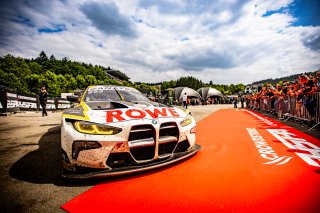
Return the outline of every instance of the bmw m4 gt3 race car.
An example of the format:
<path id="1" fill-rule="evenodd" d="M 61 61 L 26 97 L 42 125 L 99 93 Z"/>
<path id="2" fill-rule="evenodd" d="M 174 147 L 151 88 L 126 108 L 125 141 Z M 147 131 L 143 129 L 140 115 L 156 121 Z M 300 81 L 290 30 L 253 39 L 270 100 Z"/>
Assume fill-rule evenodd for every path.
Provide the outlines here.
<path id="1" fill-rule="evenodd" d="M 112 176 L 131 173 L 155 168 L 179 161 L 193 155 L 200 150 L 200 146 L 196 144 L 196 124 L 194 119 L 190 114 L 183 110 L 152 102 L 137 90 L 129 87 L 100 85 L 88 87 L 81 97 L 78 98 L 78 103 L 74 108 L 66 109 L 63 113 L 61 131 L 61 144 L 63 159 L 63 177 L 70 178 L 86 178 Z M 76 97 L 69 97 L 68 100 L 77 101 Z"/>

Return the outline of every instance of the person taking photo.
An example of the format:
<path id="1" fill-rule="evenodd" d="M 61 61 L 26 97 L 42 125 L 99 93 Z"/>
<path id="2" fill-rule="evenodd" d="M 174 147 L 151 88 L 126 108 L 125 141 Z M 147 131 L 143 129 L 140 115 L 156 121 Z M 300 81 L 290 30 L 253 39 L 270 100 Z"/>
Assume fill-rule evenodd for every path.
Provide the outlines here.
<path id="1" fill-rule="evenodd" d="M 48 115 L 46 109 L 46 107 L 48 96 L 49 95 L 45 87 L 46 86 L 41 86 L 40 89 L 39 93 L 38 93 L 40 104 L 42 108 L 42 116 L 46 116 Z"/>

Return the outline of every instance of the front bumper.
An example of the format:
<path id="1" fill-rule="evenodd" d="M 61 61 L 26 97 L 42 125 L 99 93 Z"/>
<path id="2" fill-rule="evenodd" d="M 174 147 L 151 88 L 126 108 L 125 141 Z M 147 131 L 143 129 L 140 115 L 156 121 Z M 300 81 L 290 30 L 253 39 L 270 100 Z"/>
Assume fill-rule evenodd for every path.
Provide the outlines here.
<path id="1" fill-rule="evenodd" d="M 138 165 L 116 168 L 111 169 L 113 170 L 105 169 L 100 169 L 99 171 L 95 171 L 84 173 L 76 173 L 70 172 L 66 170 L 63 170 L 62 175 L 62 177 L 66 178 L 77 179 L 87 179 L 92 178 L 109 177 L 122 175 L 135 173 L 149 170 L 154 169 L 168 165 L 182 160 L 192 156 L 198 152 L 201 148 L 201 146 L 197 144 L 196 144 L 188 150 L 184 152 L 175 153 L 169 158 L 164 160 L 158 161 L 154 161 L 148 164 L 142 165 Z"/>

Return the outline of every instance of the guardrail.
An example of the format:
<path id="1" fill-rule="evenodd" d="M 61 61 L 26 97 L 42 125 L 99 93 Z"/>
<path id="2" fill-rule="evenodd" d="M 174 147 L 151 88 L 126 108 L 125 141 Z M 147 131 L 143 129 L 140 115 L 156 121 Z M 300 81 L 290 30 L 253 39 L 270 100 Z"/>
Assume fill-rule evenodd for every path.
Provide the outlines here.
<path id="1" fill-rule="evenodd" d="M 2 90 L 0 94 L 0 112 L 5 113 L 9 112 L 30 111 L 37 111 L 42 109 L 40 103 L 39 99 L 37 95 L 33 95 L 17 93 L 13 90 L 8 89 L 6 90 Z M 60 110 L 71 107 L 71 102 L 70 102 L 65 99 L 54 97 L 49 97 L 47 101 L 46 109 L 49 110 Z"/>
<path id="2" fill-rule="evenodd" d="M 263 97 L 265 98 L 253 99 L 247 100 L 247 107 L 263 112 L 277 114 L 280 119 L 284 119 L 286 121 L 290 119 L 290 118 L 294 118 L 300 120 L 307 121 L 314 124 L 309 130 L 313 129 L 320 124 L 320 92 L 312 94 L 303 96 L 298 98 L 295 96 L 275 96 L 272 98 Z"/>

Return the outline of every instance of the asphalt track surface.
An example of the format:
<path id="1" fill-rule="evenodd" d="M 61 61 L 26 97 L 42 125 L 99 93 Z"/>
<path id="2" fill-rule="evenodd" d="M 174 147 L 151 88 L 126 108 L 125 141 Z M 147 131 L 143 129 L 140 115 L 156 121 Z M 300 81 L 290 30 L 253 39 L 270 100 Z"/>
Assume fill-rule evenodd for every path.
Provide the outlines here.
<path id="1" fill-rule="evenodd" d="M 0 190 L 1 194 L 0 205 L 0 212 L 66 212 L 59 207 L 65 203 L 88 190 L 94 186 L 105 180 L 75 181 L 66 181 L 61 178 L 61 168 L 60 134 L 61 112 L 48 112 L 49 117 L 41 117 L 41 112 L 27 112 L 25 113 L 10 114 L 7 116 L 0 116 Z M 231 108 L 233 105 L 212 105 L 210 106 L 202 106 L 190 107 L 191 112 L 193 113 L 197 121 L 220 109 Z"/>
<path id="2" fill-rule="evenodd" d="M 237 178 L 250 174 L 251 179 L 257 175 L 251 169 L 257 167 L 258 159 L 248 159 L 239 166 L 235 166 L 234 158 L 230 158 L 228 150 L 222 147 L 227 138 L 232 138 L 236 141 L 244 137 L 247 144 L 251 140 L 247 131 L 243 137 L 243 125 L 239 136 L 233 124 L 238 122 L 237 116 L 229 123 L 218 122 L 209 125 L 205 120 L 218 120 L 210 117 L 219 115 L 215 111 L 226 108 L 231 108 L 231 105 L 216 105 L 191 107 L 191 111 L 202 128 L 198 128 L 198 136 L 215 133 L 225 133 L 225 138 L 218 139 L 213 135 L 203 141 L 198 141 L 204 147 L 197 155 L 183 162 L 167 167 L 144 173 L 123 177 L 100 180 L 80 181 L 66 181 L 61 178 L 60 129 L 60 119 L 61 113 L 49 113 L 48 117 L 41 118 L 40 113 L 24 113 L 0 118 L 0 160 L 1 181 L 0 186 L 1 193 L 0 206 L 0 212 L 65 212 L 60 207 L 72 212 L 78 212 L 80 207 L 85 211 L 84 204 L 90 206 L 90 212 L 103 212 L 114 210 L 118 208 L 130 208 L 130 211 L 149 212 L 151 207 L 155 207 L 158 211 L 165 210 L 172 211 L 176 210 L 195 211 L 217 210 L 229 212 L 237 209 L 258 210 L 263 213 L 265 209 L 270 210 L 269 204 L 275 203 L 265 202 L 267 206 L 263 208 L 257 200 L 264 198 L 266 191 L 272 194 L 292 198 L 290 184 L 296 185 L 298 189 L 306 184 L 306 190 L 300 190 L 301 197 L 295 193 L 292 202 L 293 209 L 297 198 L 302 198 L 303 204 L 300 209 L 313 211 L 315 205 L 312 200 L 319 197 L 319 170 L 302 163 L 301 168 L 293 166 L 294 171 L 290 170 L 286 173 L 280 175 L 265 169 L 258 175 L 277 177 L 281 180 L 287 180 L 286 187 L 282 188 L 283 194 L 279 193 L 280 189 L 266 190 L 267 187 L 255 190 L 244 187 L 243 183 L 239 182 Z M 222 184 L 214 186 L 201 176 L 194 173 L 187 175 L 190 168 L 190 163 L 203 157 L 207 158 L 209 163 L 217 166 L 211 170 L 213 182 Z M 224 121 L 231 112 L 242 114 L 241 110 L 232 109 L 219 117 L 218 121 Z M 239 153 L 235 156 L 252 155 L 258 151 L 251 148 L 251 152 L 242 152 L 243 147 L 239 145 Z M 191 169 L 197 168 L 203 172 L 208 168 L 208 163 L 198 164 Z M 288 179 L 287 175 L 296 173 L 296 168 L 302 179 Z M 162 177 L 160 182 L 150 185 L 150 181 L 159 175 Z M 170 183 L 177 181 L 179 188 L 166 186 L 166 182 Z M 299 160 L 296 156 L 283 166 L 287 166 Z M 152 199 L 149 191 L 162 192 Z M 95 199 L 97 203 L 90 201 L 92 193 L 100 199 Z M 137 201 L 135 205 L 124 204 L 127 200 Z M 207 186 L 205 190 L 211 192 L 203 194 L 203 186 Z M 238 192 L 237 196 L 231 196 L 234 190 Z M 284 204 L 282 210 L 291 210 Z M 137 183 L 133 191 L 124 189 L 129 189 Z M 306 204 L 312 204 L 310 208 L 304 208 Z M 251 115 L 244 120 L 253 119 Z M 141 191 L 135 195 L 131 193 L 136 191 Z M 319 146 L 319 140 L 313 142 Z M 252 179 L 259 183 L 264 181 Z M 276 196 L 270 198 L 281 200 Z M 102 201 L 108 202 L 101 206 Z M 163 189 L 169 190 L 163 194 Z M 250 196 L 245 196 L 251 190 Z M 147 181 L 145 186 L 140 184 Z M 228 188 L 225 184 L 231 184 Z M 117 187 L 122 188 L 118 192 Z M 196 188 L 201 183 L 201 187 Z M 207 146 L 208 141 L 211 145 Z M 148 201 L 149 205 L 144 204 Z"/>
<path id="3" fill-rule="evenodd" d="M 202 146 L 202 150 L 193 157 L 181 163 L 158 170 L 128 177 L 115 179 L 103 182 L 65 204 L 63 209 L 72 212 L 207 212 L 319 212 L 320 206 L 320 160 L 320 140 L 253 112 L 246 110 L 227 109 L 219 111 L 198 122 L 197 127 L 198 134 L 197 143 Z"/>

